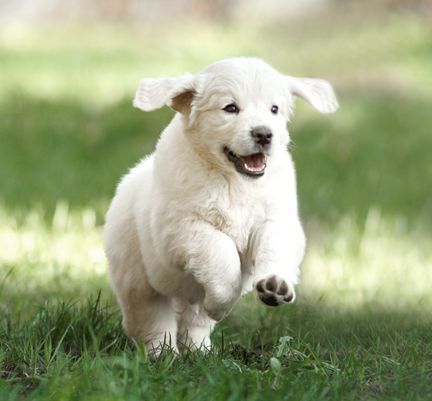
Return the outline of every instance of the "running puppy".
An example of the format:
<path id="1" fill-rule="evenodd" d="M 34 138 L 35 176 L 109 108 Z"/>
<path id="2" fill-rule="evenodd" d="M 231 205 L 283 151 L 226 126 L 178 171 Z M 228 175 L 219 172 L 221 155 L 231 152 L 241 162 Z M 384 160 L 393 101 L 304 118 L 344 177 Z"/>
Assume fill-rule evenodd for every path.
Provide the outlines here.
<path id="1" fill-rule="evenodd" d="M 133 105 L 144 111 L 151 111 L 167 105 L 177 112 L 160 137 L 155 152 L 141 161 L 121 180 L 106 217 L 104 239 L 112 284 L 122 310 L 124 328 L 129 336 L 144 341 L 149 352 L 157 355 L 163 343 L 168 342 L 177 351 L 177 339 L 191 348 L 210 347 L 210 334 L 215 323 L 226 316 L 242 294 L 253 290 L 265 305 L 276 306 L 293 302 L 295 297 L 294 286 L 298 282 L 299 268 L 304 254 L 305 238 L 298 215 L 295 174 L 293 163 L 287 149 L 289 136 L 286 125 L 293 112 L 295 97 L 301 97 L 321 113 L 334 113 L 339 106 L 331 85 L 324 80 L 296 78 L 282 75 L 261 60 L 250 58 L 233 58 L 214 63 L 196 75 L 187 75 L 170 78 L 148 78 L 140 82 Z"/>

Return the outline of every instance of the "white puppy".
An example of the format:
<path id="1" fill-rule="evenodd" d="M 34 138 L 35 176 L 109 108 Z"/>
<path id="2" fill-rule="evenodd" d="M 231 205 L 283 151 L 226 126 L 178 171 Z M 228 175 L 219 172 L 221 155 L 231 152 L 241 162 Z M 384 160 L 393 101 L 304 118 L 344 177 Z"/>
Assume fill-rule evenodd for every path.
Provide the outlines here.
<path id="1" fill-rule="evenodd" d="M 169 78 L 145 79 L 140 82 L 133 105 L 147 112 L 167 105 L 178 112 L 163 132 L 154 153 L 140 162 L 121 181 L 106 217 L 104 237 L 112 284 L 122 310 L 124 327 L 129 336 L 144 341 L 150 352 L 157 353 L 162 343 L 169 342 L 176 351 L 177 339 L 192 348 L 209 347 L 211 331 L 215 323 L 227 315 L 241 295 L 254 289 L 262 302 L 271 306 L 292 302 L 305 246 L 305 239 L 298 215 L 294 166 L 287 149 L 289 137 L 286 125 L 291 116 L 296 95 L 301 97 L 322 113 L 332 113 L 339 107 L 330 83 L 322 80 L 295 78 L 282 75 L 261 60 L 246 58 L 233 58 L 214 63 L 198 74 Z"/>

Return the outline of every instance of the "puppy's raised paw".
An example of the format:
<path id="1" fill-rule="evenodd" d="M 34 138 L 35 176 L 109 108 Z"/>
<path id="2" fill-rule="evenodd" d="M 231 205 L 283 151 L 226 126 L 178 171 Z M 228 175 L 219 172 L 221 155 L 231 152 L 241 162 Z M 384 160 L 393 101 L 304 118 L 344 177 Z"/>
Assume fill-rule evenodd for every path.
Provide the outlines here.
<path id="1" fill-rule="evenodd" d="M 295 293 L 293 288 L 283 279 L 275 275 L 272 275 L 258 281 L 255 286 L 257 293 L 258 298 L 265 304 L 269 306 L 277 306 L 293 302 L 295 298 Z"/>

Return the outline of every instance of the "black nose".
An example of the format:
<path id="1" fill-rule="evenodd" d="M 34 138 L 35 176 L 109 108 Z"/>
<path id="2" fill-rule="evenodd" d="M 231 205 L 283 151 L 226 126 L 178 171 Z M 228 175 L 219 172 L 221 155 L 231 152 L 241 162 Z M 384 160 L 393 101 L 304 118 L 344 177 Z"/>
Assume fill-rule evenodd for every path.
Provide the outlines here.
<path id="1" fill-rule="evenodd" d="M 251 135 L 254 140 L 259 144 L 264 147 L 270 144 L 272 139 L 273 134 L 272 133 L 269 127 L 265 126 L 256 126 L 258 127 L 254 127 L 251 131 Z"/>

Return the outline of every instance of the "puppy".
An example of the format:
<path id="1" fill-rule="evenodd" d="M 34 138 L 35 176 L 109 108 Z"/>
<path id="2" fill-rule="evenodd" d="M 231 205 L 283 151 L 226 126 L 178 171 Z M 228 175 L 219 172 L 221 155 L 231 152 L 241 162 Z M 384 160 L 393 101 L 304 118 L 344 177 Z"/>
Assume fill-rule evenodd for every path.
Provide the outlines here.
<path id="1" fill-rule="evenodd" d="M 298 215 L 295 174 L 293 163 L 287 149 L 289 137 L 286 125 L 293 113 L 295 97 L 301 97 L 321 113 L 334 113 L 339 106 L 331 85 L 324 80 L 297 78 L 282 75 L 264 62 L 253 58 L 233 58 L 214 63 L 196 75 L 187 75 L 170 78 L 148 78 L 140 82 L 133 105 L 144 111 L 151 111 L 167 105 L 177 112 L 160 137 L 154 153 L 140 161 L 120 182 L 107 214 L 104 232 L 104 240 L 112 285 L 121 307 L 124 328 L 128 336 L 143 341 L 151 354 L 157 355 L 163 344 L 168 343 L 177 352 L 177 341 L 193 349 L 210 347 L 210 335 L 214 325 L 228 314 L 241 295 L 254 289 L 259 300 L 270 307 L 294 302 L 295 297 L 294 286 L 298 282 L 299 268 L 305 250 L 305 238 Z"/>

